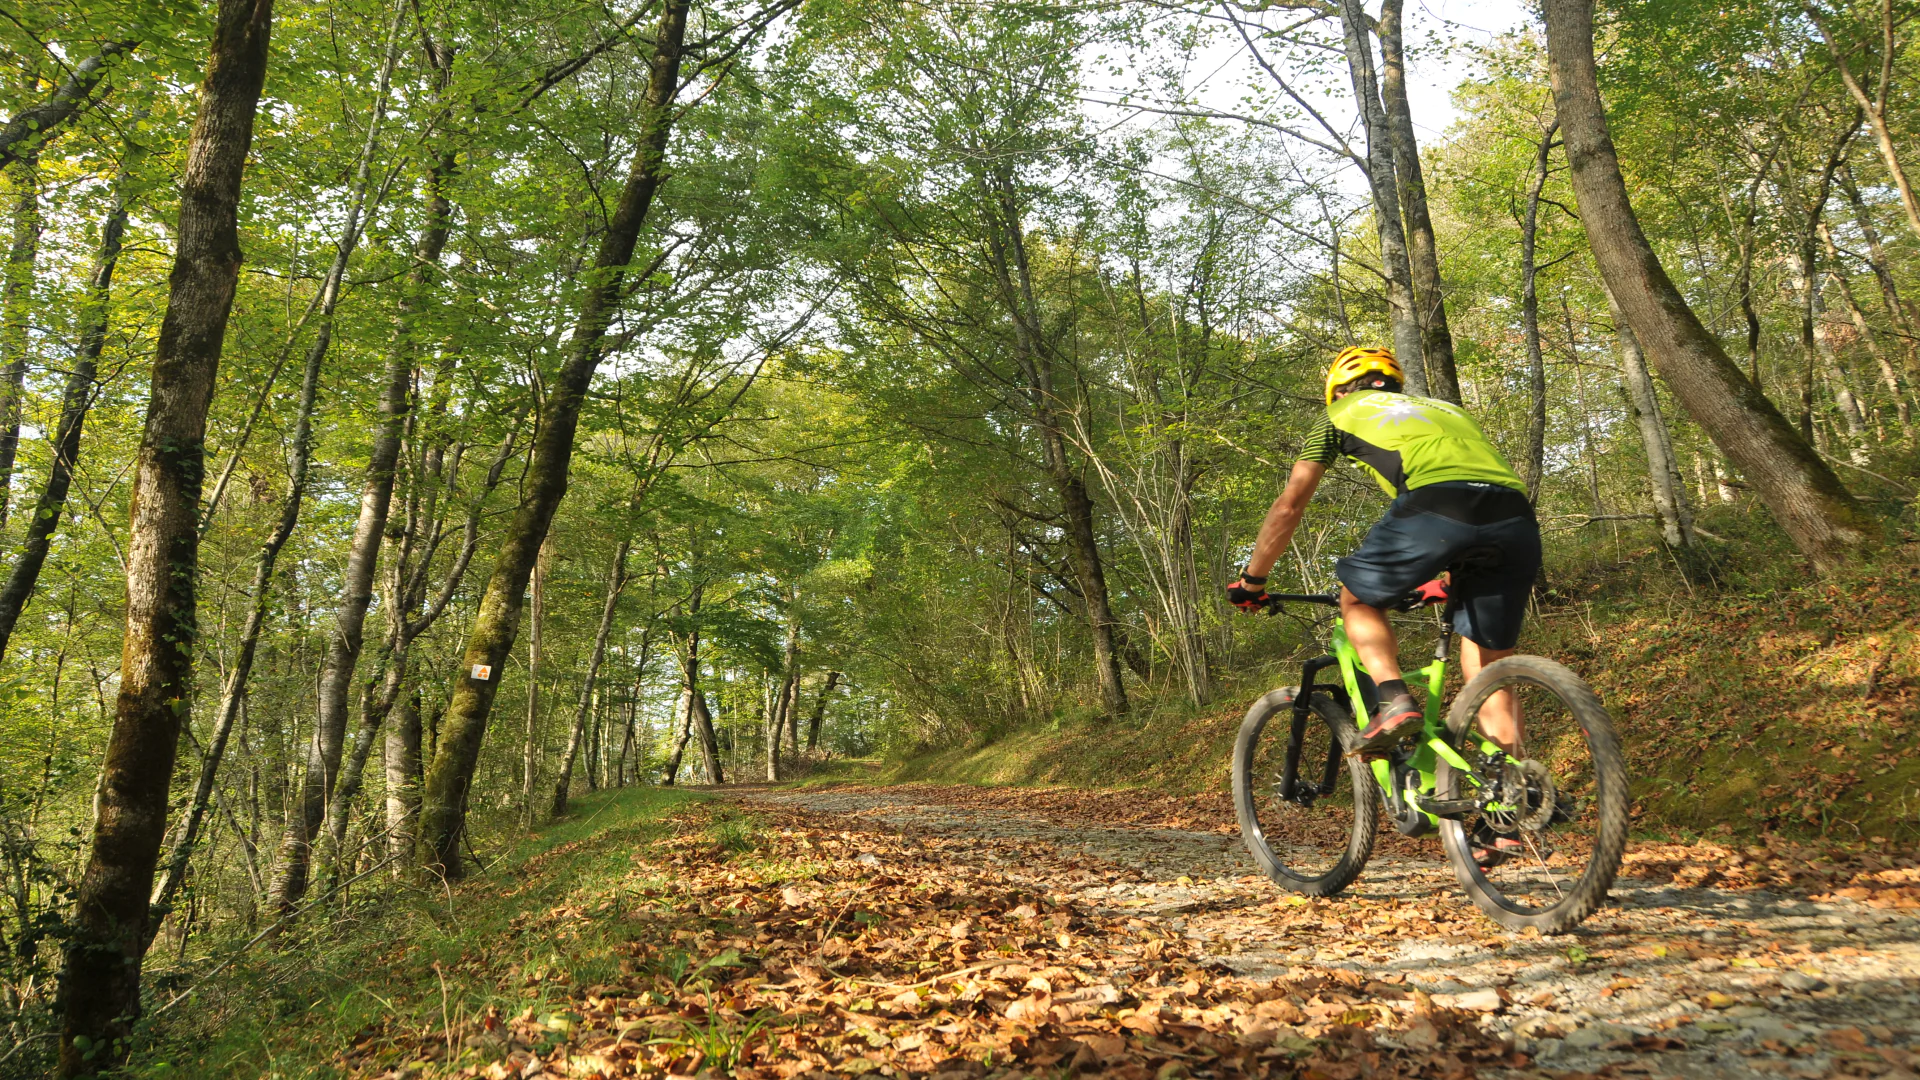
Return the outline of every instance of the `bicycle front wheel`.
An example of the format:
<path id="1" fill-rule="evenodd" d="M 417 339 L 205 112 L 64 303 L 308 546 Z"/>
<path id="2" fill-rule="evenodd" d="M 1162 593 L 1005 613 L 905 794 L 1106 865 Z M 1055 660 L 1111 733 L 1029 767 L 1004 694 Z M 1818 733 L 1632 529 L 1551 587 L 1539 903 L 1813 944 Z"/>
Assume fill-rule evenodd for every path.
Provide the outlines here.
<path id="1" fill-rule="evenodd" d="M 1358 759 L 1345 757 L 1357 730 L 1348 711 L 1324 694 L 1314 693 L 1305 716 L 1295 714 L 1295 689 L 1289 688 L 1269 692 L 1250 707 L 1241 727 L 1234 752 L 1232 781 L 1237 815 L 1245 846 L 1261 869 L 1284 889 L 1323 898 L 1341 892 L 1358 876 L 1371 854 L 1379 822 L 1377 787 L 1371 772 Z"/>
<path id="2" fill-rule="evenodd" d="M 1478 799 L 1483 809 L 1441 822 L 1441 837 L 1457 878 L 1479 908 L 1502 926 L 1554 934 L 1572 929 L 1601 905 L 1618 871 L 1626 842 L 1630 794 L 1619 738 L 1603 705 L 1586 683 L 1566 667 L 1544 658 L 1521 655 L 1488 664 L 1459 694 L 1448 713 L 1451 742 L 1476 769 L 1471 775 L 1440 761 L 1436 776 L 1440 799 Z M 1517 706 L 1524 735 L 1508 756 L 1489 752 L 1504 734 L 1507 708 Z M 1476 863 L 1475 848 L 1495 850 L 1494 865 L 1484 868 Z"/>

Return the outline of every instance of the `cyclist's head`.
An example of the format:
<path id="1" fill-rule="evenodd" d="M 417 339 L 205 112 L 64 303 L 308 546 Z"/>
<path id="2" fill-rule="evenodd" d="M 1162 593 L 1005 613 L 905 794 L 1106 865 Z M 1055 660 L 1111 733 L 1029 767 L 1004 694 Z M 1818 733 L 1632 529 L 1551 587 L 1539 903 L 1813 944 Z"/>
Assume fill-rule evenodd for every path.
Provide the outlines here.
<path id="1" fill-rule="evenodd" d="M 1402 388 L 1404 372 L 1391 351 L 1383 348 L 1354 346 L 1344 349 L 1335 359 L 1327 372 L 1325 392 L 1326 403 L 1330 404 L 1342 394 L 1362 389 L 1381 389 L 1398 393 Z"/>

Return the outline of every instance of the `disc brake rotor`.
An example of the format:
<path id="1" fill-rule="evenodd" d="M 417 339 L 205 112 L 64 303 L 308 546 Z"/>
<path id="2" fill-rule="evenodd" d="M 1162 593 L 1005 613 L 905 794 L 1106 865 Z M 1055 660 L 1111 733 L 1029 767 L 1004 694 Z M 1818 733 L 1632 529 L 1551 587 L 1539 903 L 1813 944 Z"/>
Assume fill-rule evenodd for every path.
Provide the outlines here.
<path id="1" fill-rule="evenodd" d="M 1533 758 L 1518 763 L 1514 771 L 1518 773 L 1525 792 L 1525 804 L 1528 810 L 1517 823 L 1520 829 L 1534 833 L 1545 829 L 1552 821 L 1558 800 L 1557 791 L 1550 774 L 1545 765 Z"/>

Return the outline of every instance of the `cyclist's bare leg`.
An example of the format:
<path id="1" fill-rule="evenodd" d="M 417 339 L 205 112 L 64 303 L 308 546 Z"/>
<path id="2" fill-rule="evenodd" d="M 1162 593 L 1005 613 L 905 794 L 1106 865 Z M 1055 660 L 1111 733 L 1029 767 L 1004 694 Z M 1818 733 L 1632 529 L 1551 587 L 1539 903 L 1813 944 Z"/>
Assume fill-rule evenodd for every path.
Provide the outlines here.
<path id="1" fill-rule="evenodd" d="M 1490 696 L 1480 710 L 1480 732 L 1511 754 L 1518 749 L 1524 736 L 1523 718 L 1515 695 L 1510 690 L 1501 690 Z M 1515 649 L 1498 650 L 1485 648 L 1470 639 L 1462 637 L 1460 658 L 1464 680 L 1471 681 L 1485 665 L 1515 654 Z"/>
<path id="2" fill-rule="evenodd" d="M 1402 678 L 1402 673 L 1398 660 L 1397 639 L 1382 609 L 1365 605 L 1343 585 L 1339 598 L 1344 625 L 1350 642 L 1376 684 Z"/>

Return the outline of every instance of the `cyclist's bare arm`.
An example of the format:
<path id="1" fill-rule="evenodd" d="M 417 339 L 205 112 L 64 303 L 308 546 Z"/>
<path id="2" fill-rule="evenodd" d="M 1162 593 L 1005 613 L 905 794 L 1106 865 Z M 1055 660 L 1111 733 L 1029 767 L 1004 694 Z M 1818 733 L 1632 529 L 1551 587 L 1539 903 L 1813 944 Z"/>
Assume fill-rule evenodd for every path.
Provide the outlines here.
<path id="1" fill-rule="evenodd" d="M 1326 466 L 1315 462 L 1299 461 L 1294 464 L 1285 486 L 1270 508 L 1262 525 L 1247 565 L 1247 572 L 1264 577 L 1287 549 L 1309 502 L 1326 471 Z"/>

